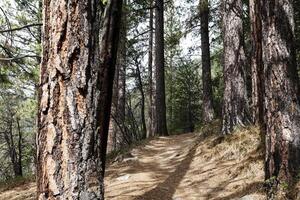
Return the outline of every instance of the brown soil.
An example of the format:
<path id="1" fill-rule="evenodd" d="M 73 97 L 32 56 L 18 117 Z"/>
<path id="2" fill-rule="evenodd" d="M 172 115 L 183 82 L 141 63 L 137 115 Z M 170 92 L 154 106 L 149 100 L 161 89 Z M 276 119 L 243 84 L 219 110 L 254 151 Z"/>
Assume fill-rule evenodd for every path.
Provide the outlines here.
<path id="1" fill-rule="evenodd" d="M 130 152 L 135 158 L 124 159 L 121 162 L 113 163 L 108 166 L 105 180 L 106 188 L 106 199 L 117 200 L 218 200 L 240 199 L 245 196 L 256 200 L 265 199 L 263 193 L 263 167 L 262 154 L 259 148 L 260 141 L 258 132 L 254 127 L 246 130 L 240 131 L 224 139 L 213 135 L 208 136 L 203 139 L 197 134 L 185 134 L 167 137 L 161 137 L 151 141 L 144 146 L 137 147 Z M 0 200 L 30 200 L 35 198 L 35 184 L 33 183 L 19 187 L 0 193 Z"/>

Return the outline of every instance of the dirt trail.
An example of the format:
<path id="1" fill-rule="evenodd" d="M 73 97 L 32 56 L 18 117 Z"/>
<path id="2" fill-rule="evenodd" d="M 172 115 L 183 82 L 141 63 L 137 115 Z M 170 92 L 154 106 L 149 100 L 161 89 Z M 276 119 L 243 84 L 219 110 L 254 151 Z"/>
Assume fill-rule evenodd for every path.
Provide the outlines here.
<path id="1" fill-rule="evenodd" d="M 235 145 L 231 145 L 231 141 L 221 141 L 217 136 L 211 136 L 202 141 L 198 134 L 185 134 L 176 136 L 162 137 L 151 141 L 145 145 L 133 149 L 131 153 L 135 158 L 125 159 L 118 163 L 114 163 L 108 166 L 105 180 L 106 190 L 106 199 L 110 200 L 201 200 L 252 199 L 258 200 L 265 198 L 262 194 L 263 170 L 261 155 L 256 149 L 257 138 L 253 137 L 247 137 L 248 133 L 232 138 Z M 25 188 L 21 187 L 10 190 L 0 194 L 0 200 L 25 200 L 34 199 L 35 191 L 35 185 L 32 183 Z"/>
<path id="2" fill-rule="evenodd" d="M 227 145 L 225 144 L 218 144 L 220 138 L 213 136 L 199 142 L 199 135 L 195 134 L 186 134 L 178 136 L 164 137 L 152 141 L 144 147 L 133 151 L 132 154 L 138 158 L 138 160 L 127 163 L 116 164 L 109 167 L 106 179 L 106 198 L 114 200 L 203 200 L 239 199 L 243 197 L 257 200 L 265 198 L 262 194 L 263 174 L 263 167 L 260 153 L 256 153 L 256 141 L 251 141 L 251 137 L 238 139 L 237 146 L 230 146 L 230 142 L 227 144 L 230 149 L 220 153 L 217 152 Z M 243 156 L 239 147 L 247 147 L 244 145 L 250 145 L 253 142 L 251 147 L 245 151 Z M 236 160 L 235 156 L 241 158 Z"/>

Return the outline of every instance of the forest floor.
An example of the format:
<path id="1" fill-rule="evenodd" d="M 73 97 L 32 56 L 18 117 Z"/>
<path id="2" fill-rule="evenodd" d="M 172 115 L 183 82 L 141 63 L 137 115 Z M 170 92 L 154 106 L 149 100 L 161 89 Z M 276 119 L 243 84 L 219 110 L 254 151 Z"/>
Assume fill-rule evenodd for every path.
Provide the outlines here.
<path id="1" fill-rule="evenodd" d="M 237 131 L 233 134 L 224 138 L 212 133 L 217 128 L 214 126 L 202 129 L 201 134 L 192 133 L 173 136 L 156 138 L 131 150 L 131 152 L 121 157 L 115 162 L 108 165 L 105 181 L 106 189 L 106 199 L 111 200 L 223 200 L 236 199 L 247 200 L 257 200 L 264 199 L 263 182 L 264 184 L 263 161 L 263 155 L 260 143 L 260 137 L 257 129 L 253 127 Z M 31 183 L 0 192 L 0 200 L 24 200 L 35 199 L 35 183 Z"/>

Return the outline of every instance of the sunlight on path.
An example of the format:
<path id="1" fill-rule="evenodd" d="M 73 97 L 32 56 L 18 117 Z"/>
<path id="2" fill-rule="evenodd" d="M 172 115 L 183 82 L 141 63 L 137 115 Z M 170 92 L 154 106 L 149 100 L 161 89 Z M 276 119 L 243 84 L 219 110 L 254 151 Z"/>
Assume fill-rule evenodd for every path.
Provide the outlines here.
<path id="1" fill-rule="evenodd" d="M 146 192 L 152 190 L 157 185 L 167 179 L 170 173 L 174 172 L 176 168 L 187 155 L 197 137 L 195 134 L 186 134 L 184 135 L 165 137 L 160 137 L 159 139 L 150 141 L 145 147 L 141 147 L 132 151 L 133 155 L 138 158 L 136 161 L 122 163 L 109 166 L 107 172 L 107 176 L 105 181 L 106 185 L 106 199 L 133 199 L 138 196 L 142 195 Z M 128 180 L 119 180 L 118 177 L 125 175 L 129 175 Z"/>
<path id="2" fill-rule="evenodd" d="M 119 200 L 209 200 L 219 200 L 240 199 L 241 197 L 258 200 L 265 199 L 262 193 L 263 175 L 262 155 L 256 152 L 256 144 L 245 150 L 239 148 L 250 143 L 257 144 L 256 138 L 238 138 L 237 145 L 230 146 L 227 142 L 223 143 L 218 146 L 218 138 L 213 136 L 199 142 L 199 135 L 195 134 L 183 134 L 183 135 L 161 138 L 152 141 L 143 148 L 136 149 L 131 153 L 138 158 L 134 161 L 115 164 L 108 168 L 108 174 L 106 178 L 106 199 Z M 223 147 L 224 151 L 218 153 Z M 126 180 L 121 178 L 126 176 Z M 228 144 L 228 150 L 225 149 Z"/>
<path id="3" fill-rule="evenodd" d="M 165 137 L 161 137 L 151 141 L 144 146 L 140 146 L 130 151 L 134 158 L 111 164 L 107 167 L 107 171 L 105 179 L 106 195 L 106 200 L 227 200 L 236 199 L 263 200 L 262 190 L 263 178 L 263 156 L 258 149 L 259 139 L 258 134 L 249 130 L 249 132 L 233 135 L 220 140 L 220 137 L 214 136 L 209 136 L 204 140 L 197 134 L 184 134 L 176 136 Z M 0 200 L 35 200 L 36 186 L 34 182 L 26 185 L 9 190 L 0 194 Z"/>

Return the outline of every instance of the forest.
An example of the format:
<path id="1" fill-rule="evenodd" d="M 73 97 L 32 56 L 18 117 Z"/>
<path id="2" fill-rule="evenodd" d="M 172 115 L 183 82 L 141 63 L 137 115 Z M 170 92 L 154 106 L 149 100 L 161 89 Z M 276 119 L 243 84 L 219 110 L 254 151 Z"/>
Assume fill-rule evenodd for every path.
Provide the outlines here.
<path id="1" fill-rule="evenodd" d="M 300 200 L 300 67 L 300 0 L 37 0 L 0 0 L 0 200 L 105 200 L 227 200 L 231 199 L 250 200 Z"/>

